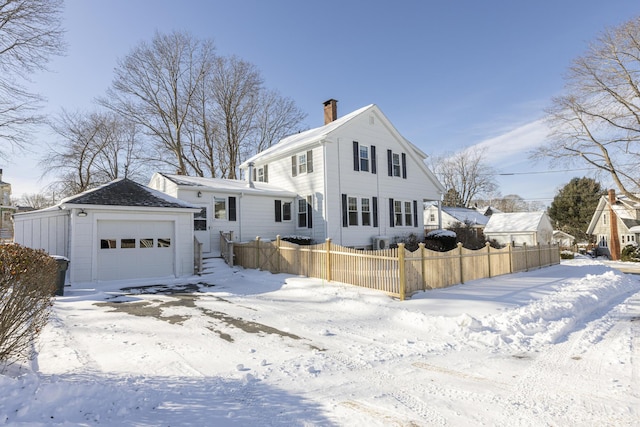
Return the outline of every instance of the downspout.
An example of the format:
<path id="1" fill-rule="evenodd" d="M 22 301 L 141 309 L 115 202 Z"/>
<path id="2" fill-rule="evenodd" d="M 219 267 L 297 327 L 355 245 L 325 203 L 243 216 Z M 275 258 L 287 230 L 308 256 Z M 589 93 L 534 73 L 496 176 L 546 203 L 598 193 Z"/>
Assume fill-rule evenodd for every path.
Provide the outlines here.
<path id="1" fill-rule="evenodd" d="M 327 143 L 326 138 L 319 142 L 322 149 L 323 159 L 323 172 L 324 176 L 323 183 L 324 200 L 323 207 L 324 229 L 324 237 L 325 241 L 328 237 L 328 212 L 327 205 L 328 197 L 327 176 L 328 178 L 327 171 L 326 155 L 327 147 Z"/>
<path id="2" fill-rule="evenodd" d="M 443 195 L 441 192 L 440 196 L 440 200 L 438 202 L 438 229 L 441 230 L 442 228 L 442 203 Z"/>

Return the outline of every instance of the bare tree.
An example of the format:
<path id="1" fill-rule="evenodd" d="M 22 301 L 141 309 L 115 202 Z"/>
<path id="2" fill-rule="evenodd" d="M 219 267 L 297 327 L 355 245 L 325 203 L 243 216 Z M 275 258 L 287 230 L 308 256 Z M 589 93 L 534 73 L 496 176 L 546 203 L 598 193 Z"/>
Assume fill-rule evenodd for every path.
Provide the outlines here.
<path id="1" fill-rule="evenodd" d="M 138 158 L 139 144 L 135 125 L 110 112 L 78 113 L 70 113 L 63 110 L 51 126 L 61 139 L 39 163 L 44 171 L 43 175 L 57 174 L 57 179 L 50 185 L 51 189 L 63 195 L 75 194 L 120 177 L 135 178 L 142 164 Z"/>
<path id="2" fill-rule="evenodd" d="M 22 206 L 26 206 L 35 209 L 42 209 L 54 205 L 53 198 L 41 193 L 33 193 L 31 194 L 23 194 L 22 197 L 17 202 Z"/>
<path id="3" fill-rule="evenodd" d="M 243 150 L 249 151 L 248 143 L 249 137 L 254 129 L 256 115 L 259 109 L 260 94 L 263 82 L 259 72 L 255 66 L 234 56 L 218 58 L 214 67 L 211 82 L 212 97 L 216 105 L 214 116 L 220 127 L 218 135 L 218 142 L 225 155 L 220 161 L 226 163 L 226 178 L 237 179 L 236 169 L 241 161 Z"/>
<path id="4" fill-rule="evenodd" d="M 150 45 L 144 42 L 134 48 L 130 54 L 118 62 L 112 86 L 108 89 L 106 97 L 100 99 L 99 103 L 140 125 L 156 144 L 158 156 L 156 160 L 172 167 L 179 173 L 186 174 L 191 171 L 189 165 L 185 160 L 190 148 L 185 146 L 186 125 L 197 99 L 196 94 L 210 70 L 214 59 L 214 46 L 211 40 L 200 41 L 183 32 L 174 32 L 169 34 L 156 33 Z"/>
<path id="5" fill-rule="evenodd" d="M 305 119 L 306 115 L 295 104 L 293 100 L 283 97 L 277 91 L 266 91 L 262 93 L 256 119 L 256 127 L 257 137 L 255 138 L 256 144 L 254 148 L 255 152 L 260 152 L 270 147 L 281 139 L 295 132 L 300 123 Z"/>
<path id="6" fill-rule="evenodd" d="M 65 48 L 61 26 L 63 0 L 0 0 L 0 139 L 8 142 L 0 151 L 0 157 L 7 157 L 6 147 L 13 149 L 23 148 L 32 125 L 39 123 L 44 119 L 38 112 L 42 97 L 29 91 L 24 85 L 30 75 L 37 71 L 44 70 L 51 56 L 63 54 Z"/>
<path id="7" fill-rule="evenodd" d="M 640 155 L 638 143 L 640 139 L 640 18 L 635 18 L 620 26 L 606 31 L 590 46 L 585 54 L 575 60 L 569 70 L 566 80 L 566 94 L 553 100 L 547 116 L 552 130 L 552 141 L 534 152 L 534 158 L 550 158 L 553 163 L 563 165 L 577 161 L 584 162 L 610 175 L 621 192 L 631 199 L 640 202 L 640 198 L 634 192 L 640 190 Z"/>
<path id="8" fill-rule="evenodd" d="M 456 196 L 450 199 L 463 206 L 469 206 L 474 199 L 485 194 L 493 192 L 497 186 L 495 182 L 495 171 L 485 162 L 483 153 L 479 148 L 472 147 L 449 156 L 445 157 L 433 157 L 431 161 L 433 170 L 449 193 Z"/>

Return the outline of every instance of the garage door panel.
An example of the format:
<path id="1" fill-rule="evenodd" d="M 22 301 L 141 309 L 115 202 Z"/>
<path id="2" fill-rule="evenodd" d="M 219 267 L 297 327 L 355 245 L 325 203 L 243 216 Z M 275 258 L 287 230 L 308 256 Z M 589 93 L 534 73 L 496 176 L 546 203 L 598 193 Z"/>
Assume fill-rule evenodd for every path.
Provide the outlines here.
<path id="1" fill-rule="evenodd" d="M 175 246 L 173 241 L 174 229 L 173 221 L 104 221 L 98 221 L 98 237 L 100 246 L 98 250 L 97 270 L 98 280 L 114 280 L 134 278 L 159 277 L 174 275 Z"/>

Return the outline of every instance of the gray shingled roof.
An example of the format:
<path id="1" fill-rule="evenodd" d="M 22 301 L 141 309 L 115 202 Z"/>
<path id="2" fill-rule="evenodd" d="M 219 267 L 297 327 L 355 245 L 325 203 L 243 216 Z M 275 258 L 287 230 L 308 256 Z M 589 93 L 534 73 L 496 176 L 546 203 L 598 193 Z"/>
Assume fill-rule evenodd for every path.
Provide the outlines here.
<path id="1" fill-rule="evenodd" d="M 105 185 L 65 199 L 62 203 L 73 204 L 99 205 L 120 206 L 153 207 L 182 208 L 190 208 L 194 206 L 137 183 L 129 179 L 125 178 L 123 179 L 114 181 Z"/>

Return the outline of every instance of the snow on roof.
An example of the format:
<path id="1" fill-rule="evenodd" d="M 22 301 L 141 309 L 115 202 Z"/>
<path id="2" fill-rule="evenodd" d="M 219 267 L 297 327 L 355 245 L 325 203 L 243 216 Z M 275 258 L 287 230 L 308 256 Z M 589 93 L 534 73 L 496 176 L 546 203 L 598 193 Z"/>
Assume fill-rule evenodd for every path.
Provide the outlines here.
<path id="1" fill-rule="evenodd" d="M 279 195 L 289 197 L 295 197 L 297 194 L 276 186 L 262 182 L 253 182 L 253 187 L 249 186 L 247 181 L 241 180 L 226 179 L 220 178 L 194 177 L 182 175 L 176 175 L 160 174 L 180 186 L 191 186 L 208 188 L 230 193 L 250 193 L 268 195 Z"/>
<path id="2" fill-rule="evenodd" d="M 321 140 L 328 134 L 374 106 L 376 104 L 370 104 L 320 127 L 314 128 L 306 131 L 291 135 L 282 139 L 277 143 L 250 158 L 243 163 L 241 167 L 246 167 L 251 162 L 258 158 L 264 157 L 285 150 L 293 150 L 314 141 Z"/>
<path id="3" fill-rule="evenodd" d="M 491 216 L 485 228 L 485 233 L 510 232 L 536 231 L 545 213 L 541 211 L 539 212 L 529 212 L 507 213 L 496 213 Z"/>
<path id="4" fill-rule="evenodd" d="M 442 211 L 443 211 L 450 215 L 462 223 L 469 223 L 473 225 L 486 225 L 489 219 L 490 218 L 486 216 L 474 209 L 467 208 L 461 207 L 442 207 Z"/>
<path id="5" fill-rule="evenodd" d="M 60 206 L 67 204 L 96 205 L 121 206 L 156 207 L 185 208 L 199 208 L 199 207 L 178 199 L 156 190 L 150 188 L 126 178 L 114 180 L 106 184 L 66 198 L 59 203 Z"/>

